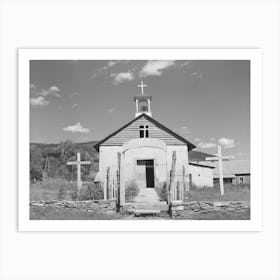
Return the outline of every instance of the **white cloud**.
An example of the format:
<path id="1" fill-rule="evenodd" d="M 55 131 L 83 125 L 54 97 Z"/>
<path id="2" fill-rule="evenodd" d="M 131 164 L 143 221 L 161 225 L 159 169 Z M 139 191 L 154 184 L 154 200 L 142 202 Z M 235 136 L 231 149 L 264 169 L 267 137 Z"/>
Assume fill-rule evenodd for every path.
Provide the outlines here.
<path id="1" fill-rule="evenodd" d="M 56 86 L 51 86 L 48 90 L 48 95 L 54 96 L 58 98 L 61 96 L 60 93 L 60 89 Z"/>
<path id="2" fill-rule="evenodd" d="M 74 92 L 70 94 L 70 98 L 73 98 L 75 96 L 79 96 L 81 94 L 78 92 Z"/>
<path id="3" fill-rule="evenodd" d="M 73 110 L 77 108 L 78 106 L 78 104 L 73 104 L 71 108 Z"/>
<path id="4" fill-rule="evenodd" d="M 45 106 L 49 104 L 49 101 L 45 100 L 46 99 L 42 96 L 40 96 L 36 98 L 31 98 L 30 101 L 31 106 L 38 107 Z"/>
<path id="5" fill-rule="evenodd" d="M 179 66 L 184 67 L 188 65 L 189 63 L 190 62 L 186 61 Z"/>
<path id="6" fill-rule="evenodd" d="M 235 147 L 235 143 L 233 139 L 230 139 L 223 137 L 219 139 L 218 143 L 224 147 L 225 148 L 231 148 Z"/>
<path id="7" fill-rule="evenodd" d="M 111 77 L 113 77 L 114 81 L 115 84 L 119 84 L 124 82 L 126 81 L 130 81 L 134 79 L 134 74 L 130 71 L 126 72 L 116 73 L 111 74 Z"/>
<path id="8" fill-rule="evenodd" d="M 211 142 L 205 142 L 201 141 L 197 146 L 200 148 L 212 148 L 216 147 L 216 144 Z"/>
<path id="9" fill-rule="evenodd" d="M 53 96 L 59 98 L 61 97 L 60 91 L 62 91 L 56 86 L 52 86 L 48 89 L 44 89 L 38 90 L 38 87 L 35 85 L 31 83 L 30 86 L 30 91 L 31 95 L 36 96 L 42 96 L 44 97 L 49 96 Z"/>
<path id="10" fill-rule="evenodd" d="M 167 61 L 148 61 L 144 66 L 140 72 L 139 75 L 140 77 L 153 76 L 161 76 L 164 70 L 174 65 L 175 63 L 175 61 L 169 61 L 165 60 Z"/>
<path id="11" fill-rule="evenodd" d="M 197 137 L 197 138 L 194 139 L 194 141 L 199 142 L 203 141 L 202 140 L 202 139 Z"/>
<path id="12" fill-rule="evenodd" d="M 68 126 L 63 128 L 63 130 L 68 132 L 75 133 L 89 133 L 90 131 L 90 129 L 82 127 L 81 123 L 79 122 L 76 124 L 71 126 L 71 125 Z"/>
<path id="13" fill-rule="evenodd" d="M 109 67 L 112 67 L 118 63 L 118 61 L 109 61 L 108 64 Z"/>
<path id="14" fill-rule="evenodd" d="M 202 79 L 202 73 L 194 72 L 190 74 L 190 76 L 191 78 L 199 80 Z"/>
<path id="15" fill-rule="evenodd" d="M 108 110 L 109 113 L 112 113 L 117 109 L 113 107 L 109 109 Z"/>

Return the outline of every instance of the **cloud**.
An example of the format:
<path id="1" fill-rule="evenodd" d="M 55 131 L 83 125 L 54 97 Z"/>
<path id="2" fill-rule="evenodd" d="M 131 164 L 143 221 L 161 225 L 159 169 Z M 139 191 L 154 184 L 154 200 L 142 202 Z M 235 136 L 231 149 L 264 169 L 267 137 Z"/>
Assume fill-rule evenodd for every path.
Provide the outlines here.
<path id="1" fill-rule="evenodd" d="M 74 92 L 70 94 L 70 98 L 73 98 L 75 96 L 79 96 L 81 94 L 78 92 Z"/>
<path id="2" fill-rule="evenodd" d="M 196 72 L 194 72 L 190 74 L 190 77 L 194 79 L 201 80 L 202 78 L 202 73 Z"/>
<path id="3" fill-rule="evenodd" d="M 30 101 L 31 106 L 38 107 L 40 107 L 45 106 L 49 104 L 49 101 L 45 100 L 45 97 L 41 96 L 40 96 L 36 98 L 31 98 Z"/>
<path id="4" fill-rule="evenodd" d="M 224 147 L 225 148 L 231 148 L 235 147 L 235 143 L 233 139 L 230 139 L 223 137 L 219 139 L 218 143 Z"/>
<path id="5" fill-rule="evenodd" d="M 153 76 L 161 76 L 164 70 L 174 65 L 175 63 L 175 61 L 170 61 L 164 60 L 166 61 L 148 61 L 141 70 L 139 74 L 140 77 Z"/>
<path id="6" fill-rule="evenodd" d="M 179 66 L 184 67 L 186 66 L 190 64 L 188 63 L 190 62 L 186 61 L 184 62 Z"/>
<path id="7" fill-rule="evenodd" d="M 108 110 L 109 113 L 112 113 L 117 109 L 113 107 L 109 109 Z"/>
<path id="8" fill-rule="evenodd" d="M 112 67 L 118 63 L 118 61 L 109 61 L 108 64 L 109 67 Z"/>
<path id="9" fill-rule="evenodd" d="M 48 89 L 44 89 L 38 90 L 38 87 L 35 85 L 31 83 L 30 86 L 30 94 L 33 96 L 44 96 L 42 97 L 53 96 L 59 98 L 61 97 L 61 90 L 56 86 L 52 86 Z"/>
<path id="10" fill-rule="evenodd" d="M 75 133 L 89 133 L 90 131 L 90 129 L 82 127 L 81 123 L 79 122 L 76 124 L 71 126 L 71 125 L 68 126 L 63 128 L 63 130 L 68 132 Z"/>
<path id="11" fill-rule="evenodd" d="M 212 148 L 216 147 L 216 144 L 212 142 L 205 142 L 201 141 L 197 146 L 200 148 Z"/>
<path id="12" fill-rule="evenodd" d="M 194 141 L 197 142 L 201 142 L 202 140 L 203 139 L 196 137 L 198 138 L 194 138 Z"/>
<path id="13" fill-rule="evenodd" d="M 71 108 L 73 110 L 77 108 L 78 106 L 78 104 L 73 104 Z"/>
<path id="14" fill-rule="evenodd" d="M 112 81 L 116 84 L 119 84 L 124 82 L 126 81 L 130 81 L 134 79 L 135 78 L 133 72 L 131 71 L 127 71 L 129 72 L 123 72 L 116 74 L 118 73 L 113 73 L 112 72 L 111 77 L 113 77 L 114 81 Z"/>

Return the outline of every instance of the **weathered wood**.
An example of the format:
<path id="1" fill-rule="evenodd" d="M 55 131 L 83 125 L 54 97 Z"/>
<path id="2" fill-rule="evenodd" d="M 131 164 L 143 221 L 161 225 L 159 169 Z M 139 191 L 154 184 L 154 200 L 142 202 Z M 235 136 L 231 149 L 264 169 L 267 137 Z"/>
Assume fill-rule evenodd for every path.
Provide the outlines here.
<path id="1" fill-rule="evenodd" d="M 224 195 L 224 188 L 223 175 L 222 162 L 223 160 L 227 160 L 234 159 L 234 156 L 222 156 L 221 147 L 222 146 L 218 145 L 218 155 L 215 157 L 208 157 L 204 160 L 211 161 L 218 161 L 219 167 L 219 179 L 220 191 L 221 195 Z"/>
<path id="2" fill-rule="evenodd" d="M 176 160 L 176 151 L 173 151 L 172 156 L 172 162 L 170 174 L 170 180 L 169 195 L 170 193 L 169 198 L 169 202 L 173 201 L 174 199 L 175 201 L 175 187 L 174 182 L 175 176 Z"/>
<path id="3" fill-rule="evenodd" d="M 118 169 L 116 173 L 117 177 L 117 211 L 120 211 L 120 179 L 121 163 L 121 153 L 119 152 L 117 153 L 118 161 Z"/>
<path id="4" fill-rule="evenodd" d="M 111 192 L 110 189 L 110 167 L 107 168 L 106 179 L 106 194 L 105 199 L 110 199 Z"/>
<path id="5" fill-rule="evenodd" d="M 137 138 L 139 138 L 139 126 L 142 125 L 148 125 L 149 127 L 149 137 L 152 138 L 157 138 L 162 140 L 168 145 L 179 145 L 186 144 L 180 140 L 176 138 L 171 134 L 157 126 L 153 123 L 144 118 L 140 118 L 140 119 L 131 124 L 116 134 L 105 141 L 102 145 L 107 146 L 115 145 L 120 146 L 122 145 L 129 140 Z"/>
<path id="6" fill-rule="evenodd" d="M 67 165 L 77 165 L 77 186 L 78 192 L 80 191 L 82 187 L 81 172 L 81 165 L 87 165 L 92 163 L 89 161 L 81 161 L 80 153 L 77 153 L 77 161 L 75 161 L 67 162 Z"/>

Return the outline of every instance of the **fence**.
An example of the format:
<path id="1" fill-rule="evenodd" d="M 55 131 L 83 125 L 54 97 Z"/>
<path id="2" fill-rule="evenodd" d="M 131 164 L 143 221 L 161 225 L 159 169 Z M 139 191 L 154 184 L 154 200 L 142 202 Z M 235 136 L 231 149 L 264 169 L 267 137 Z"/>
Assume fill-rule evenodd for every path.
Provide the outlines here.
<path id="1" fill-rule="evenodd" d="M 120 181 L 119 171 L 117 169 L 115 176 L 112 175 L 110 171 L 110 167 L 107 168 L 106 181 L 106 186 L 104 189 L 104 199 L 114 199 L 118 198 L 119 185 Z"/>
<path id="2" fill-rule="evenodd" d="M 177 152 L 173 151 L 172 158 L 172 163 L 170 173 L 169 194 L 168 200 L 169 204 L 171 202 L 180 200 L 181 201 L 185 201 L 186 197 L 186 192 L 189 191 L 189 183 L 186 179 L 186 169 L 184 165 L 183 165 L 181 170 L 176 172 L 176 153 Z"/>

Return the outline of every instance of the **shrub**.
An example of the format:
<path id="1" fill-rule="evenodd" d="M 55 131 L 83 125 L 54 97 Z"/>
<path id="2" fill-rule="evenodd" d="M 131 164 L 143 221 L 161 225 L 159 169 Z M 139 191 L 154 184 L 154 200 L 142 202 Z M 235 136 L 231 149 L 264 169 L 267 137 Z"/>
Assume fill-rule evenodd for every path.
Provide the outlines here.
<path id="1" fill-rule="evenodd" d="M 167 201 L 168 199 L 168 191 L 167 184 L 168 183 L 164 182 L 160 185 L 162 186 L 155 187 L 155 189 L 161 201 Z"/>
<path id="2" fill-rule="evenodd" d="M 77 187 L 76 183 L 59 178 L 49 178 L 47 179 L 42 181 L 38 181 L 34 184 L 30 184 L 30 200 L 32 201 L 45 200 L 55 200 L 60 199 L 58 200 L 67 199 L 71 199 L 71 192 L 75 191 Z"/>
<path id="3" fill-rule="evenodd" d="M 133 202 L 135 197 L 138 195 L 140 190 L 136 183 L 133 181 L 131 181 L 126 185 L 125 190 L 125 202 Z"/>
<path id="4" fill-rule="evenodd" d="M 104 199 L 104 191 L 102 186 L 100 183 L 88 182 L 83 182 L 83 186 L 79 194 L 77 196 L 77 192 L 72 194 L 74 195 L 72 196 L 74 199 L 75 200 L 100 200 Z"/>

